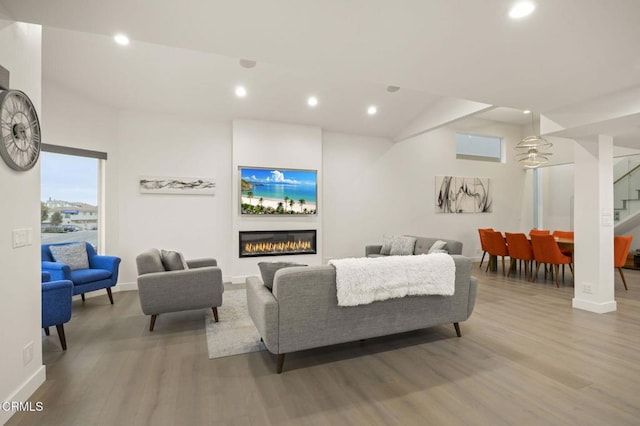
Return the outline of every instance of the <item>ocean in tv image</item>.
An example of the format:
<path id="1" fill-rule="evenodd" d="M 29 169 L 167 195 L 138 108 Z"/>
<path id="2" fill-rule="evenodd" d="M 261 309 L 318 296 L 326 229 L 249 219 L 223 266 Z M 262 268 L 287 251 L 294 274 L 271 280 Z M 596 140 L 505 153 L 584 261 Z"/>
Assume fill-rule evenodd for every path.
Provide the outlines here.
<path id="1" fill-rule="evenodd" d="M 317 214 L 317 172 L 312 170 L 265 169 L 260 168 L 240 168 L 241 188 L 241 214 Z"/>

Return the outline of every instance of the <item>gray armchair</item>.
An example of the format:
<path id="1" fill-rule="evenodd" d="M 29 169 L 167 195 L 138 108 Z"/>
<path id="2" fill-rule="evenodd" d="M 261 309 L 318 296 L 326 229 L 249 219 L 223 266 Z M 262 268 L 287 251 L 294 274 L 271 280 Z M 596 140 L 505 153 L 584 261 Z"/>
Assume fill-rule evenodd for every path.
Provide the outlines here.
<path id="1" fill-rule="evenodd" d="M 224 290 L 221 270 L 217 266 L 217 261 L 211 258 L 190 260 L 186 261 L 188 269 L 167 271 L 163 265 L 161 253 L 156 249 L 149 249 L 136 257 L 138 276 L 137 280 L 141 307 L 145 315 L 151 315 L 149 331 L 153 331 L 157 315 L 164 313 L 207 308 L 211 307 L 216 322 L 218 322 L 218 316 L 217 307 L 222 305 L 222 294 Z"/>

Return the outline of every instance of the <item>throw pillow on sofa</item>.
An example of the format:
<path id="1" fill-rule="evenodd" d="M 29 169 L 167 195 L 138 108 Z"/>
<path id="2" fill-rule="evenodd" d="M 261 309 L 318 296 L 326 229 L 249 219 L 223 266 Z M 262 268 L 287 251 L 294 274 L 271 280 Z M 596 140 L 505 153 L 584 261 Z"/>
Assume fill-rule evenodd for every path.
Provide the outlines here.
<path id="1" fill-rule="evenodd" d="M 396 237 L 393 242 L 390 251 L 390 255 L 413 255 L 416 241 L 416 237 L 401 236 L 403 237 Z"/>
<path id="2" fill-rule="evenodd" d="M 166 271 L 184 270 L 189 268 L 181 252 L 171 251 L 161 250 L 161 260 L 164 267 Z"/>
<path id="3" fill-rule="evenodd" d="M 383 234 L 383 243 L 380 252 L 381 255 L 389 255 L 391 250 L 392 245 L 396 237 L 392 235 L 389 235 Z"/>
<path id="4" fill-rule="evenodd" d="M 67 264 L 71 270 L 85 269 L 89 269 L 89 263 L 85 243 L 75 243 L 57 246 L 53 245 L 49 247 L 52 256 L 55 261 L 58 262 Z"/>
<path id="5" fill-rule="evenodd" d="M 274 278 L 276 271 L 283 268 L 297 266 L 308 266 L 304 264 L 293 263 L 289 262 L 259 262 L 258 265 L 260 269 L 261 274 L 264 285 L 272 291 Z"/>
<path id="6" fill-rule="evenodd" d="M 437 253 L 449 253 L 446 249 L 446 242 L 441 240 L 437 240 L 430 248 L 428 251 L 428 254 Z"/>

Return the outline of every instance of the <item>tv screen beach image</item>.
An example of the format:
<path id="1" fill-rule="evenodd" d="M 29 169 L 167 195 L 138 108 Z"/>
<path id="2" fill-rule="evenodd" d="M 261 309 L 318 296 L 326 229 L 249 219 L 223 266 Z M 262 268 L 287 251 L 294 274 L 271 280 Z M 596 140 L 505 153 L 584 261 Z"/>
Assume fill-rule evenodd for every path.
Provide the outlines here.
<path id="1" fill-rule="evenodd" d="M 241 214 L 256 215 L 313 215 L 317 213 L 317 170 L 299 170 L 240 167 L 241 203 Z"/>

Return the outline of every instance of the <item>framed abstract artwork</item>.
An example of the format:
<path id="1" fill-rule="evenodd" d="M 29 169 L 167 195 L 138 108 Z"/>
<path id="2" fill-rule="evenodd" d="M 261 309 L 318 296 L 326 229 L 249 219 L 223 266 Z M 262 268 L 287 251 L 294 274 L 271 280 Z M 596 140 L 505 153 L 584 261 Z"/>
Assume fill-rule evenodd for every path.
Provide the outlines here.
<path id="1" fill-rule="evenodd" d="M 436 213 L 488 213 L 492 212 L 492 197 L 491 182 L 490 178 L 472 177 L 440 176 L 435 176 L 436 209 Z"/>

